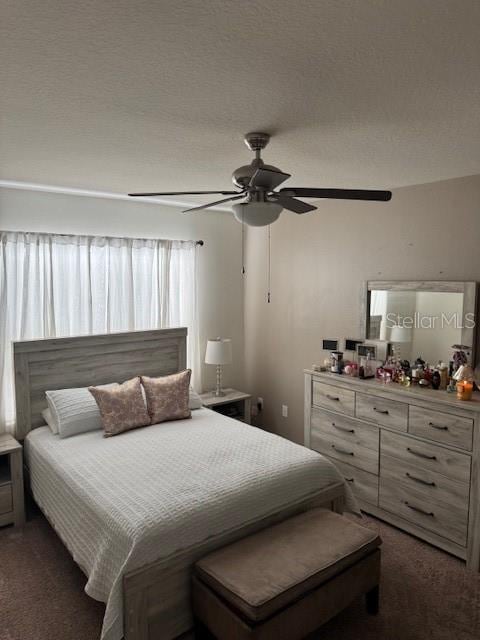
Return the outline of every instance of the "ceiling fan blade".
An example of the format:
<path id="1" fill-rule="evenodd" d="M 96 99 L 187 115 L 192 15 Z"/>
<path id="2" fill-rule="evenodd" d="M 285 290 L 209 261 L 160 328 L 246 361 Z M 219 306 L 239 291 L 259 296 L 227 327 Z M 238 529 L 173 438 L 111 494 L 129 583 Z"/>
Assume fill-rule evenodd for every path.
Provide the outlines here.
<path id="1" fill-rule="evenodd" d="M 268 198 L 270 199 L 272 197 L 280 204 L 286 209 L 294 212 L 298 214 L 306 213 L 317 209 L 317 207 L 309 204 L 302 201 L 286 195 L 280 194 L 274 194 Z"/>
<path id="2" fill-rule="evenodd" d="M 287 174 L 280 171 L 276 171 L 264 168 L 260 168 L 253 174 L 248 187 L 259 187 L 271 191 L 281 184 L 286 180 L 291 177 L 290 174 Z"/>
<path id="3" fill-rule="evenodd" d="M 388 201 L 391 200 L 392 195 L 391 191 L 372 190 L 348 189 L 325 188 L 285 188 L 280 190 L 280 193 L 285 193 L 285 195 L 312 198 L 346 199 L 351 200 Z"/>
<path id="4" fill-rule="evenodd" d="M 208 209 L 220 204 L 231 201 L 235 200 L 244 199 L 246 194 L 242 194 L 235 197 L 231 197 L 217 201 L 198 206 L 191 208 L 182 211 L 182 213 L 186 213 L 200 210 L 204 209 Z"/>
<path id="5" fill-rule="evenodd" d="M 235 195 L 239 193 L 238 191 L 189 191 L 187 192 L 164 192 L 142 193 L 129 193 L 128 196 L 133 197 L 147 197 L 164 196 L 187 195 L 199 195 L 210 194 L 231 195 Z"/>

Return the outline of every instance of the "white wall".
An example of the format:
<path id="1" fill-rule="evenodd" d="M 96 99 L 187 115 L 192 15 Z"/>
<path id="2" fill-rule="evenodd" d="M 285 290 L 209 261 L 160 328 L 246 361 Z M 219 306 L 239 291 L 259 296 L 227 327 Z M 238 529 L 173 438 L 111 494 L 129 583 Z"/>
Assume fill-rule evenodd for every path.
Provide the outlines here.
<path id="1" fill-rule="evenodd" d="M 262 423 L 269 429 L 299 442 L 303 441 L 303 369 L 322 360 L 321 337 L 354 337 L 358 336 L 360 291 L 364 280 L 480 280 L 480 175 L 440 182 L 396 189 L 390 203 L 319 201 L 317 212 L 301 215 L 285 212 L 271 228 L 272 274 L 271 303 L 266 303 L 267 232 L 265 228 L 249 228 L 247 236 L 245 307 L 246 384 L 249 391 L 265 400 Z M 281 404 L 289 405 L 288 418 L 282 418 Z"/>
<path id="2" fill-rule="evenodd" d="M 199 298 L 200 340 L 203 349 L 208 337 L 224 336 L 233 338 L 234 364 L 224 368 L 224 379 L 226 384 L 243 388 L 244 343 L 243 328 L 243 284 L 241 272 L 241 225 L 236 222 L 231 214 L 211 211 L 183 215 L 178 208 L 155 204 L 23 190 L 0 188 L 0 229 L 59 233 L 177 239 L 202 239 L 206 243 L 199 250 L 198 290 Z M 215 384 L 214 368 L 204 365 L 203 377 L 205 389 Z"/>

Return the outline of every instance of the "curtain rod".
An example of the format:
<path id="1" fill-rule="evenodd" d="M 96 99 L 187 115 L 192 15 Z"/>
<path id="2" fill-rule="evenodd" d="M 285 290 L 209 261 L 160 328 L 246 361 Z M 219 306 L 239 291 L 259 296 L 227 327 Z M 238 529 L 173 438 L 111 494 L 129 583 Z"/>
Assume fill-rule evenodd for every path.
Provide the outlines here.
<path id="1" fill-rule="evenodd" d="M 189 242 L 189 240 L 181 240 L 165 238 L 143 238 L 127 236 L 112 236 L 89 234 L 84 233 L 80 234 L 71 234 L 59 233 L 43 231 L 32 231 L 16 230 L 0 229 L 0 233 L 34 233 L 48 235 L 54 235 L 66 237 L 71 237 L 86 236 L 98 238 L 103 237 L 109 239 L 123 239 L 142 240 L 146 241 L 151 240 L 167 240 L 181 242 Z M 204 240 L 196 240 L 195 243 L 198 246 L 204 246 L 205 243 Z"/>

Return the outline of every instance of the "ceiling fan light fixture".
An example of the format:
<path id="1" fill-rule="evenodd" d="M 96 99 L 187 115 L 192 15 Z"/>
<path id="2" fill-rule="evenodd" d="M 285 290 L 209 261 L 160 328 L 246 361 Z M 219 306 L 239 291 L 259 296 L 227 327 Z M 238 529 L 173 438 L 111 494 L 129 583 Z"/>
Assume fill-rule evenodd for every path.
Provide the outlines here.
<path id="1" fill-rule="evenodd" d="M 186 209 L 182 213 L 198 212 L 228 202 L 243 200 L 242 203 L 231 205 L 236 220 L 247 225 L 260 227 L 270 225 L 278 219 L 283 209 L 299 214 L 305 214 L 317 209 L 315 205 L 311 205 L 298 198 L 323 198 L 347 200 L 388 201 L 393 197 L 390 191 L 354 189 L 289 187 L 278 190 L 276 189 L 292 176 L 271 165 L 265 164 L 260 153 L 270 141 L 270 135 L 263 132 L 249 132 L 244 139 L 249 149 L 255 153 L 255 157 L 249 165 L 244 165 L 236 169 L 231 176 L 235 190 L 166 192 L 130 193 L 131 197 L 217 194 L 229 197 Z"/>
<path id="2" fill-rule="evenodd" d="M 241 223 L 257 227 L 270 225 L 278 219 L 283 209 L 282 205 L 271 201 L 260 201 L 258 202 L 250 202 L 237 204 L 233 204 L 232 207 L 235 219 Z"/>

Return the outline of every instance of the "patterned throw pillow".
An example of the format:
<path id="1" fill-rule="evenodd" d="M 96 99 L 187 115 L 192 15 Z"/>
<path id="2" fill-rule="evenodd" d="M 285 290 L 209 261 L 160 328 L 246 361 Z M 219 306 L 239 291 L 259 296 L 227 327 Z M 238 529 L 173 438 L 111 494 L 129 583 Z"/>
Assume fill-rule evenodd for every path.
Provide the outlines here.
<path id="1" fill-rule="evenodd" d="M 139 376 L 110 388 L 100 387 L 89 387 L 88 389 L 93 396 L 99 408 L 105 437 L 113 436 L 132 429 L 150 424 L 150 418 L 146 408 L 142 393 L 142 389 Z"/>
<path id="2" fill-rule="evenodd" d="M 189 406 L 189 389 L 191 374 L 191 369 L 186 370 L 169 376 L 154 378 L 142 375 L 141 380 L 145 391 L 148 410 L 152 424 L 156 424 L 164 421 L 182 419 L 191 417 L 191 412 Z"/>

